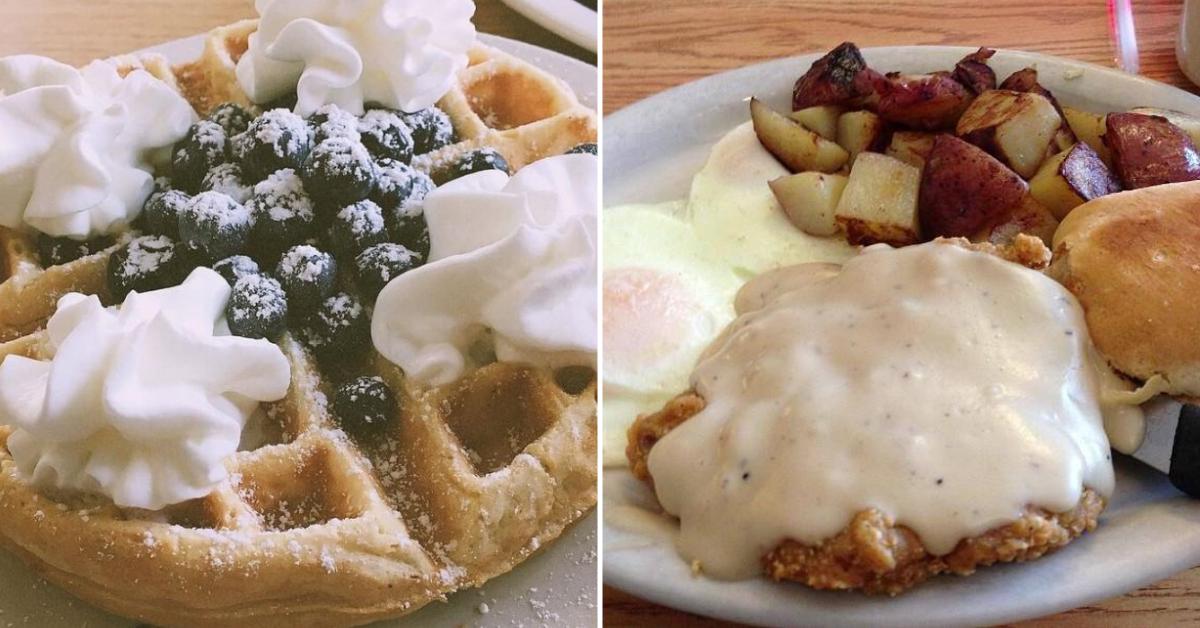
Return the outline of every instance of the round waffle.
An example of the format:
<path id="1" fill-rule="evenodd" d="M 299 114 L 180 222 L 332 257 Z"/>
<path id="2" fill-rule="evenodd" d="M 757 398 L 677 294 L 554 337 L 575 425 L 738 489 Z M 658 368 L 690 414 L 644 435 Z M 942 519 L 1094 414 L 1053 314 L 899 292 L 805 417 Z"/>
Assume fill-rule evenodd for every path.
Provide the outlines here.
<path id="1" fill-rule="evenodd" d="M 293 369 L 287 398 L 265 406 L 262 420 L 247 430 L 241 451 L 226 461 L 229 477 L 209 496 L 153 512 L 119 508 L 100 496 L 43 492 L 26 483 L 4 445 L 12 428 L 0 425 L 0 543 L 56 584 L 107 610 L 161 625 L 349 625 L 402 615 L 460 588 L 478 585 L 526 559 L 596 504 L 596 384 L 594 370 L 563 369 L 557 372 L 518 364 L 482 363 L 453 385 L 427 389 L 408 382 L 398 369 L 372 352 L 353 367 L 355 374 L 381 375 L 398 395 L 393 417 L 383 433 L 363 437 L 341 430 L 329 407 L 330 381 L 299 342 L 286 335 L 279 342 Z M 476 45 L 457 85 L 438 105 L 450 115 L 461 142 L 417 159 L 417 166 L 435 174 L 439 165 L 466 151 L 486 145 L 502 152 L 514 168 L 595 139 L 595 117 L 559 80 L 502 52 Z M 0 354 L 46 358 L 44 325 L 60 295 L 73 291 L 99 295 L 108 304 L 104 267 L 115 246 L 64 265 L 42 268 L 31 235 L 0 228 Z M 201 114 L 224 101 L 247 102 L 232 73 L 256 22 L 248 21 L 214 30 L 199 61 L 172 69 L 158 56 L 118 58 L 125 69 L 142 68 L 178 88 Z"/>

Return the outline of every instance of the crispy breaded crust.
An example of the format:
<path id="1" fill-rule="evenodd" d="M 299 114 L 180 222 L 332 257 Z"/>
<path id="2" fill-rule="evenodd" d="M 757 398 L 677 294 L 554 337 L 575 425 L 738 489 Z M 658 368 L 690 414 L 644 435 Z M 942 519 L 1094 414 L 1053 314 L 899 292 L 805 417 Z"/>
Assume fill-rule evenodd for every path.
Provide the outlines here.
<path id="1" fill-rule="evenodd" d="M 800 582 L 817 589 L 840 590 L 860 590 L 866 593 L 896 595 L 934 576 L 944 573 L 968 576 L 979 567 L 1001 562 L 1018 562 L 1035 559 L 1064 546 L 1085 532 L 1093 530 L 1105 505 L 1103 498 L 1093 490 L 1085 488 L 1079 502 L 1072 510 L 1056 514 L 1033 506 L 1012 523 L 960 541 L 953 551 L 943 556 L 931 555 L 914 532 L 876 509 L 866 509 L 857 513 L 843 530 L 814 547 L 787 538 L 761 558 L 764 573 L 774 579 Z M 640 416 L 629 430 L 627 454 L 635 477 L 654 485 L 647 466 L 649 452 L 659 439 L 703 409 L 706 401 L 697 394 L 689 391 L 677 396 L 656 413 Z"/>
<path id="2" fill-rule="evenodd" d="M 1051 251 L 1040 238 L 1023 233 L 1017 235 L 1009 242 L 1002 244 L 996 244 L 989 242 L 972 242 L 964 238 L 937 238 L 935 242 L 949 244 L 970 250 L 989 254 L 1034 270 L 1044 270 L 1051 262 Z"/>
<path id="3" fill-rule="evenodd" d="M 1062 223 L 1054 237 L 1054 260 L 1047 272 L 1079 298 L 1094 343 L 1116 370 L 1143 381 L 1160 374 L 1169 382 L 1167 392 L 1181 397 L 1200 397 L 1200 303 L 1200 181 L 1152 187 L 1100 197 L 1073 210 Z"/>

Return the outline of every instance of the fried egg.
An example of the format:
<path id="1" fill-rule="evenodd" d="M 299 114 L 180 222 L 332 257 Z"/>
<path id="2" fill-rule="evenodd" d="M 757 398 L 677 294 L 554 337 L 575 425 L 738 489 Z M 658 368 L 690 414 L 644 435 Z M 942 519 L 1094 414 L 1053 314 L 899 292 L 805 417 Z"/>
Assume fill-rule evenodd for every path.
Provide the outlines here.
<path id="1" fill-rule="evenodd" d="M 608 208 L 603 211 L 604 276 L 603 281 L 603 399 L 604 461 L 607 466 L 625 464 L 626 431 L 638 414 L 656 411 L 667 401 L 689 388 L 689 377 L 701 353 L 734 317 L 733 299 L 743 283 L 758 274 L 784 266 L 806 262 L 843 262 L 858 251 L 843 239 L 813 237 L 791 225 L 766 182 L 789 173 L 761 146 L 749 122 L 734 129 L 715 145 L 703 169 L 694 176 L 688 200 L 658 205 L 636 205 Z"/>
<path id="2" fill-rule="evenodd" d="M 659 206 L 628 206 L 604 210 L 603 349 L 605 464 L 618 464 L 624 460 L 625 431 L 639 413 L 653 410 L 687 387 L 688 377 L 699 356 L 718 331 L 734 319 L 733 298 L 742 282 L 730 268 L 714 259 L 689 224 L 678 217 L 681 202 Z"/>

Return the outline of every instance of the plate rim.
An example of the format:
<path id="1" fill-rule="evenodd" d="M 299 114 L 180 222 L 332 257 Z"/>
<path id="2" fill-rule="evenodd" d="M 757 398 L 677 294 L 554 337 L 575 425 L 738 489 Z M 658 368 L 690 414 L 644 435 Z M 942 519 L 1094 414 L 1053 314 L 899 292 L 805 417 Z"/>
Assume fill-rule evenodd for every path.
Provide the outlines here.
<path id="1" fill-rule="evenodd" d="M 720 118 L 728 106 L 745 106 L 739 91 L 735 98 L 730 97 L 729 83 L 758 79 L 762 73 L 792 67 L 783 72 L 789 86 L 810 63 L 825 53 L 811 52 L 769 59 L 701 77 L 650 95 L 604 116 L 605 172 L 604 176 L 606 195 L 611 185 L 620 185 L 620 176 L 637 167 L 653 170 L 655 161 L 631 147 L 622 148 L 620 138 L 626 134 L 636 136 L 644 126 L 678 111 L 681 102 L 688 104 L 700 119 L 709 116 Z M 606 544 L 603 559 L 604 584 L 668 607 L 730 620 L 752 623 L 768 621 L 753 609 L 730 607 L 728 599 L 704 598 L 702 594 L 679 594 L 664 582 L 656 581 L 619 558 L 614 559 Z M 1147 106 L 1166 99 L 1187 107 L 1176 107 L 1200 115 L 1200 97 L 1178 87 L 1139 75 L 1131 75 L 1110 67 L 1049 54 L 995 47 L 994 63 L 1044 64 L 1058 69 L 1081 70 L 1095 80 L 1107 80 L 1126 86 L 1137 84 L 1139 94 L 1148 89 L 1152 93 Z M 936 57 L 961 57 L 977 50 L 977 46 L 909 45 L 861 48 L 865 58 L 909 56 L 908 65 L 933 64 Z M 1038 606 L 1034 612 L 991 613 L 988 621 L 1004 622 L 1043 616 L 1121 594 L 1099 589 L 1092 594 L 1077 594 Z M 1127 592 L 1178 572 L 1178 568 L 1145 571 L 1141 576 L 1126 579 L 1119 590 Z M 604 468 L 602 475 L 604 483 L 627 468 Z M 1177 557 L 1170 566 L 1195 565 L 1195 557 Z M 603 519 L 601 525 L 606 543 L 614 525 Z M 1055 76 L 1044 83 L 1055 84 L 1074 79 Z M 838 622 L 837 618 L 824 615 L 809 620 Z M 631 162 L 618 172 L 608 164 Z M 1062 100 L 1071 101 L 1070 87 L 1063 91 Z M 704 142 L 705 155 L 713 142 Z M 792 607 L 799 603 L 793 599 L 787 603 Z M 798 616 L 793 621 L 806 619 Z"/>

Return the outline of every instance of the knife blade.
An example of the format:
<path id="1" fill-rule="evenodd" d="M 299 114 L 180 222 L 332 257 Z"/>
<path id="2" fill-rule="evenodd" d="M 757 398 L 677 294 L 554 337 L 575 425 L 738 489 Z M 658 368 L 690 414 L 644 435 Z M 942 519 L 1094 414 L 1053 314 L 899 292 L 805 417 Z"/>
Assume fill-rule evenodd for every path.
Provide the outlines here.
<path id="1" fill-rule="evenodd" d="M 1200 497 L 1200 406 L 1182 405 L 1165 396 L 1161 396 L 1143 405 L 1146 417 L 1146 432 L 1142 444 L 1131 456 L 1168 475 L 1173 484 L 1182 491 L 1194 497 Z"/>

